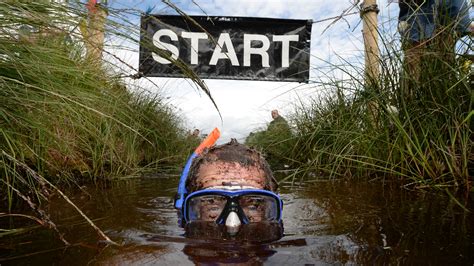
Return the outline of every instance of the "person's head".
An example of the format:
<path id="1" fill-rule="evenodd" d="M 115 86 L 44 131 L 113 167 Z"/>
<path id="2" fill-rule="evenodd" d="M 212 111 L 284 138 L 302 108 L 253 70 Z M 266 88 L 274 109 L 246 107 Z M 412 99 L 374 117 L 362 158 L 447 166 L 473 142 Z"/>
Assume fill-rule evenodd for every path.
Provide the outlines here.
<path id="1" fill-rule="evenodd" d="M 279 115 L 278 110 L 275 109 L 271 111 L 271 115 L 273 119 L 277 118 Z"/>
<path id="2" fill-rule="evenodd" d="M 229 186 L 247 188 L 266 189 L 264 190 L 276 191 L 278 185 L 268 164 L 259 152 L 239 143 L 234 138 L 228 143 L 217 146 L 207 150 L 200 156 L 193 161 L 186 184 L 187 191 L 192 192 L 203 189 L 220 187 L 229 188 Z"/>
<path id="3" fill-rule="evenodd" d="M 226 144 L 214 147 L 205 151 L 198 157 L 192 163 L 186 183 L 186 190 L 189 194 L 186 199 L 184 205 L 186 210 L 184 220 L 193 220 L 203 222 L 215 222 L 219 224 L 225 224 L 229 233 L 236 233 L 242 224 L 273 221 L 281 220 L 281 201 L 275 193 L 277 189 L 277 185 L 269 166 L 260 153 L 241 144 L 234 140 Z"/>
<path id="4" fill-rule="evenodd" d="M 198 129 L 194 129 L 192 133 L 192 136 L 197 137 L 199 136 L 200 132 L 200 130 Z"/>

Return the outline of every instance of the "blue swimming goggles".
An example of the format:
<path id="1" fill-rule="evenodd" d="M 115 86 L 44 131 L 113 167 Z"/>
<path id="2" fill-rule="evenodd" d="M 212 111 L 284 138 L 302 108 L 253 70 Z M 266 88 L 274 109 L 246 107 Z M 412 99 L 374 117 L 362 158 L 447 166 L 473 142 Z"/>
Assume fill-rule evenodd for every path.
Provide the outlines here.
<path id="1" fill-rule="evenodd" d="M 249 188 L 228 190 L 226 189 L 215 189 L 211 188 L 188 193 L 185 186 L 186 181 L 193 159 L 199 155 L 199 146 L 194 153 L 189 157 L 181 175 L 176 198 L 174 205 L 179 211 L 179 224 L 184 227 L 188 223 L 195 221 L 205 222 L 214 221 L 218 224 L 224 224 L 228 215 L 232 212 L 237 214 L 242 224 L 246 224 L 256 222 L 281 222 L 283 202 L 277 194 L 267 190 Z M 217 128 L 207 136 L 217 139 L 215 135 L 220 133 Z M 210 143 L 207 139 L 202 143 Z"/>
<path id="2" fill-rule="evenodd" d="M 254 222 L 281 222 L 281 211 L 283 207 L 283 203 L 277 194 L 270 191 L 258 189 L 245 189 L 233 190 L 211 189 L 204 189 L 192 193 L 186 196 L 182 209 L 182 221 L 184 224 L 195 221 L 206 222 L 215 222 L 218 224 L 224 224 L 228 215 L 233 211 L 237 214 L 242 224 L 246 224 Z"/>

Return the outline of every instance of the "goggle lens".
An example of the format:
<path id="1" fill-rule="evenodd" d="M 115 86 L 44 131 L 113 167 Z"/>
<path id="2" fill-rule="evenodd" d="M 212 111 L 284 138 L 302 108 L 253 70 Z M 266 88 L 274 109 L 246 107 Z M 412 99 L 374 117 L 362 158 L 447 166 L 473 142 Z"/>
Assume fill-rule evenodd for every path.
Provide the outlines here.
<path id="1" fill-rule="evenodd" d="M 253 222 L 272 221 L 276 220 L 278 216 L 278 201 L 274 198 L 270 196 L 262 195 L 244 195 L 239 198 L 239 204 L 247 218 L 248 218 L 249 222 Z"/>
<path id="2" fill-rule="evenodd" d="M 192 221 L 215 221 L 223 211 L 226 204 L 227 200 L 225 196 L 215 195 L 205 195 L 201 196 L 194 197 L 189 201 L 188 208 L 189 219 Z"/>
<path id="3" fill-rule="evenodd" d="M 269 195 L 253 194 L 245 194 L 237 197 L 237 201 L 239 205 L 249 222 L 259 222 L 276 221 L 279 216 L 279 200 Z M 227 201 L 230 197 L 214 194 L 208 194 L 191 197 L 188 201 L 187 207 L 188 221 L 216 221 L 226 207 Z"/>

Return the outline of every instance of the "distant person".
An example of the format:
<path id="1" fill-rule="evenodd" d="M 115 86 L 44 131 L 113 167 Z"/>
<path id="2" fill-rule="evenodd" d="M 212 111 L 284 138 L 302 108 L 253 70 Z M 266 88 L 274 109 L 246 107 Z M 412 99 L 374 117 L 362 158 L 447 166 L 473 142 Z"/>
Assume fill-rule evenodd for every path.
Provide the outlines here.
<path id="1" fill-rule="evenodd" d="M 399 20 L 398 27 L 402 40 L 402 45 L 405 55 L 404 63 L 406 72 L 404 79 L 411 78 L 413 82 L 418 82 L 421 74 L 422 66 L 421 64 L 424 57 L 428 55 L 437 57 L 443 61 L 445 65 L 453 66 L 455 57 L 454 50 L 455 44 L 458 39 L 463 36 L 474 32 L 474 24 L 469 17 L 469 11 L 470 5 L 467 0 L 399 0 Z M 427 49 L 430 49 L 430 53 L 427 53 Z"/>
<path id="2" fill-rule="evenodd" d="M 295 144 L 296 137 L 295 139 L 287 121 L 279 114 L 278 110 L 272 110 L 271 115 L 273 119 L 268 125 L 266 129 L 259 131 L 250 133 L 245 140 L 245 144 L 256 148 L 265 153 L 266 160 L 271 164 L 273 169 L 278 170 L 289 167 L 289 158 Z"/>
<path id="3" fill-rule="evenodd" d="M 276 109 L 271 111 L 271 115 L 273 119 L 268 126 L 268 127 L 267 131 L 272 132 L 285 133 L 290 132 L 291 134 L 291 131 L 287 121 L 279 114 L 278 109 L 277 111 Z"/>
<path id="4" fill-rule="evenodd" d="M 441 31 L 448 31 L 455 32 L 460 37 L 474 32 L 474 25 L 469 16 L 469 10 L 471 7 L 467 0 L 399 0 L 399 28 L 403 41 L 413 44 L 420 44 L 435 37 L 435 35 Z"/>
<path id="5" fill-rule="evenodd" d="M 193 133 L 192 131 L 192 136 L 198 138 L 199 138 L 200 130 L 198 129 L 194 129 Z"/>

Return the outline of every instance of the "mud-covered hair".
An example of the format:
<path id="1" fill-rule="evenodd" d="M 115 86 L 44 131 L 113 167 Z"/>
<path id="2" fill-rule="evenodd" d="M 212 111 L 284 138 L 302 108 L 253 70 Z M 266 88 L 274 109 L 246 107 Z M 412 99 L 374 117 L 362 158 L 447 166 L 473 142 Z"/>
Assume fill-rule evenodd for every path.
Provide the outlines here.
<path id="1" fill-rule="evenodd" d="M 201 165 L 208 163 L 220 161 L 221 162 L 233 162 L 245 167 L 253 166 L 261 169 L 265 174 L 265 178 L 264 189 L 272 191 L 277 191 L 278 185 L 268 164 L 261 154 L 256 150 L 241 144 L 235 139 L 231 139 L 229 143 L 212 147 L 212 148 L 206 150 L 199 156 L 193 160 L 186 183 L 186 188 L 188 192 L 191 192 L 202 189 L 201 185 L 197 182 Z"/>

